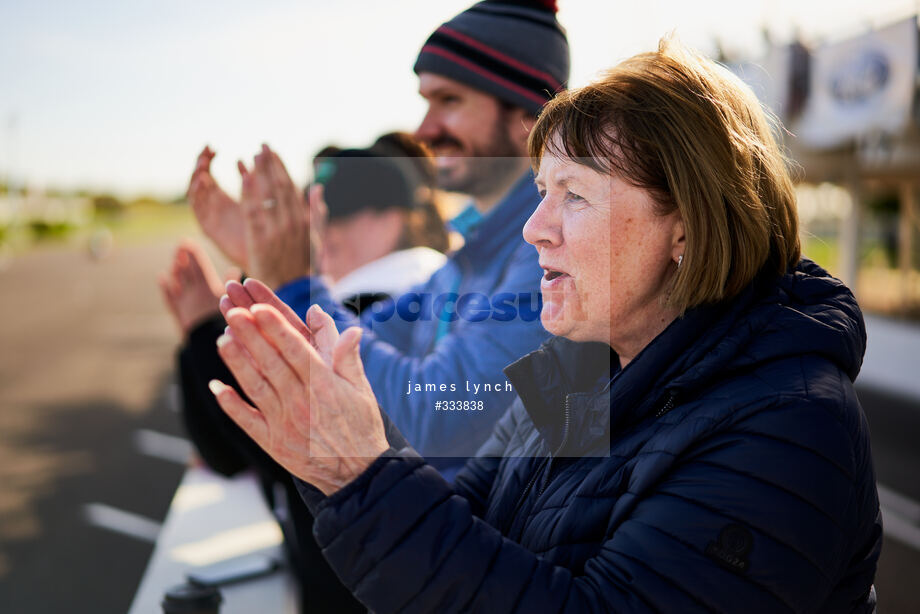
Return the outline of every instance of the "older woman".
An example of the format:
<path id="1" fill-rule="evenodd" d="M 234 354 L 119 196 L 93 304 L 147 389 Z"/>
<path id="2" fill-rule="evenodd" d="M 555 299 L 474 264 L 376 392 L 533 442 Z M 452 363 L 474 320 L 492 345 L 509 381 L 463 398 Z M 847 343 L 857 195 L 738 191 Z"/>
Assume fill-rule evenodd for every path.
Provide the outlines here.
<path id="1" fill-rule="evenodd" d="M 362 371 L 355 328 L 338 335 L 330 318 L 314 307 L 303 325 L 261 285 L 230 286 L 223 305 L 232 331 L 219 341 L 220 351 L 258 408 L 248 406 L 230 389 L 215 381 L 212 388 L 225 411 L 300 481 L 303 496 L 316 512 L 314 536 L 344 583 L 374 612 L 693 612 L 868 612 L 874 609 L 873 578 L 882 538 L 867 426 L 852 387 L 866 342 L 861 313 L 850 291 L 814 264 L 800 258 L 793 188 L 769 126 L 754 96 L 724 69 L 667 41 L 655 53 L 641 54 L 617 66 L 598 82 L 559 97 L 544 110 L 530 138 L 542 201 L 525 228 L 525 238 L 537 248 L 545 271 L 542 322 L 556 337 L 506 370 L 520 397 L 451 487 L 385 425 Z"/>

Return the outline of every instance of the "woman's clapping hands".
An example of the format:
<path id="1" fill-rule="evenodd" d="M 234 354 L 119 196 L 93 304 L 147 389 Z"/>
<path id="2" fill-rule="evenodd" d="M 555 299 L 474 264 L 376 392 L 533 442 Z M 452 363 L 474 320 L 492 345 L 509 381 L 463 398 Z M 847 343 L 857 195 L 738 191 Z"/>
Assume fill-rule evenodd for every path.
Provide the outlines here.
<path id="1" fill-rule="evenodd" d="M 254 280 L 247 280 L 245 285 L 230 282 L 220 304 L 229 326 L 218 342 L 217 350 L 255 407 L 244 401 L 234 389 L 215 380 L 211 382 L 211 389 L 223 410 L 261 447 L 292 474 L 312 484 L 328 495 L 338 490 L 361 474 L 388 446 L 376 400 L 364 372 L 360 354 L 361 329 L 354 327 L 339 334 L 331 317 L 315 305 L 308 311 L 305 324 L 265 286 Z"/>

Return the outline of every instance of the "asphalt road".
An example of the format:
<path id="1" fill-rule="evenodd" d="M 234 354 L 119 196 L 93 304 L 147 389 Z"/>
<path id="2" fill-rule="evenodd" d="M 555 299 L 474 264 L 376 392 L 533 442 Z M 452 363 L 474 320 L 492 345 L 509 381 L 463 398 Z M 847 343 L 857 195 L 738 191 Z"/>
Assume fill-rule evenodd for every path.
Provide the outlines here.
<path id="1" fill-rule="evenodd" d="M 141 453 L 136 442 L 140 428 L 180 436 L 182 431 L 177 414 L 170 409 L 172 356 L 178 336 L 160 302 L 154 276 L 169 260 L 171 245 L 150 245 L 116 249 L 109 257 L 95 263 L 84 252 L 60 248 L 42 248 L 14 260 L 0 275 L 0 479 L 0 612 L 7 613 L 126 612 L 153 546 L 149 541 L 89 524 L 86 507 L 99 504 L 161 522 L 184 469 L 181 465 Z"/>
<path id="2" fill-rule="evenodd" d="M 183 470 L 181 464 L 163 458 L 174 440 L 159 437 L 161 445 L 142 445 L 155 433 L 181 437 L 182 429 L 175 410 L 172 359 L 178 335 L 159 301 L 154 275 L 166 265 L 172 247 L 168 243 L 120 247 L 97 263 L 82 252 L 61 248 L 42 248 L 15 259 L 0 275 L 0 553 L 0 612 L 5 614 L 48 613 L 119 613 L 127 610 L 153 546 L 148 537 L 162 519 Z M 880 484 L 917 502 L 920 496 L 920 403 L 858 386 L 872 429 L 877 472 Z M 880 610 L 886 614 L 912 614 L 920 611 L 920 547 L 886 537 L 877 579 Z"/>

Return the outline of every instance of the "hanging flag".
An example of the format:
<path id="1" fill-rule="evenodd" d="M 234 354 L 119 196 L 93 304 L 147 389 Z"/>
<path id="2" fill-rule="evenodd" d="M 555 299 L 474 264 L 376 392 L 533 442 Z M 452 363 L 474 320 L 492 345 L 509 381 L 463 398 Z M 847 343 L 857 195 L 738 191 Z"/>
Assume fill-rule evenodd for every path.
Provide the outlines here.
<path id="1" fill-rule="evenodd" d="M 868 134 L 899 134 L 909 123 L 916 80 L 918 57 L 918 42 L 917 17 L 913 17 L 851 39 L 823 46 L 813 51 L 810 90 L 801 118 L 792 128 L 802 146 L 815 149 L 839 147 Z"/>

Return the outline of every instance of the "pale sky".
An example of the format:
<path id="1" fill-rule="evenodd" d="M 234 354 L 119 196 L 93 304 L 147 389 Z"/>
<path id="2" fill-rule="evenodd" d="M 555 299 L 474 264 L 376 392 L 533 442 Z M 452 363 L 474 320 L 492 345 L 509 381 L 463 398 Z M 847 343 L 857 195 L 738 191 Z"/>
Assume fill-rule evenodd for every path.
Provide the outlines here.
<path id="1" fill-rule="evenodd" d="M 169 198 L 183 192 L 198 151 L 207 143 L 218 152 L 214 172 L 232 194 L 239 186 L 235 160 L 250 159 L 264 141 L 279 151 L 296 181 L 303 183 L 311 154 L 330 141 L 347 146 L 365 146 L 381 133 L 395 129 L 412 130 L 424 111 L 411 68 L 419 48 L 434 28 L 471 4 L 471 0 L 324 0 L 120 0 L 0 0 L 0 178 L 39 187 L 108 189 L 126 196 L 149 193 Z M 572 85 L 584 85 L 599 71 L 636 52 L 652 49 L 660 36 L 673 30 L 684 41 L 709 53 L 717 36 L 728 48 L 756 56 L 761 48 L 760 28 L 765 24 L 783 41 L 798 27 L 808 39 L 839 38 L 916 12 L 915 0 L 559 0 L 559 19 L 568 31 L 572 57 Z"/>

